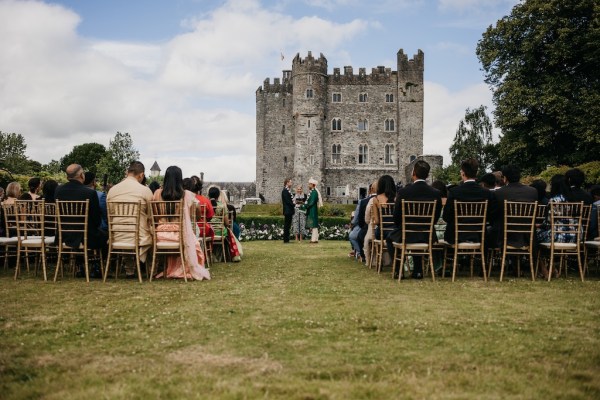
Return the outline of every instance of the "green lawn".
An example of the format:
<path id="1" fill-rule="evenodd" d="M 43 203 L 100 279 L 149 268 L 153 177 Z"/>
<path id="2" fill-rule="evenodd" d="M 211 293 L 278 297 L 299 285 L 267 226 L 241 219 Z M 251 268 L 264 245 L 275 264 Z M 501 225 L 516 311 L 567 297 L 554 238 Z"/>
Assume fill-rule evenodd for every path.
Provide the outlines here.
<path id="1" fill-rule="evenodd" d="M 348 258 L 348 243 L 324 240 L 315 246 L 307 243 L 255 242 L 244 243 L 245 256 L 241 264 L 214 264 L 211 282 L 156 281 L 151 283 L 124 280 L 86 284 L 82 279 L 66 279 L 54 285 L 29 276 L 15 282 L 8 271 L 0 272 L 0 398 L 90 399 L 105 398 L 345 399 L 440 398 L 470 399 L 541 398 L 600 398 L 600 281 L 595 277 L 581 284 L 576 275 L 550 282 L 509 279 L 503 283 L 460 277 L 454 284 L 447 280 L 392 281 L 389 273 L 379 275 Z"/>

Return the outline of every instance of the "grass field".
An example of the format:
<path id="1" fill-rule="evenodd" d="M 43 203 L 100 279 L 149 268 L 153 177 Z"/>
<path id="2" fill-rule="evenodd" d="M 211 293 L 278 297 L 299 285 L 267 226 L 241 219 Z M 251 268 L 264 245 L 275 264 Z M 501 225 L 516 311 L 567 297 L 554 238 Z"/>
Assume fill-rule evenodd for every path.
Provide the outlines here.
<path id="1" fill-rule="evenodd" d="M 54 285 L 29 276 L 15 282 L 7 271 L 0 273 L 0 399 L 89 399 L 108 398 L 341 399 L 444 398 L 463 399 L 600 398 L 600 282 L 596 277 L 581 284 L 576 275 L 550 282 L 510 279 L 502 283 L 461 277 L 454 284 L 447 280 L 392 281 L 389 273 L 379 275 L 347 257 L 348 243 L 322 241 L 318 245 L 272 242 L 245 242 L 243 263 L 212 266 L 212 282 L 159 281 L 141 284 L 128 280 L 102 282 L 67 279 Z"/>

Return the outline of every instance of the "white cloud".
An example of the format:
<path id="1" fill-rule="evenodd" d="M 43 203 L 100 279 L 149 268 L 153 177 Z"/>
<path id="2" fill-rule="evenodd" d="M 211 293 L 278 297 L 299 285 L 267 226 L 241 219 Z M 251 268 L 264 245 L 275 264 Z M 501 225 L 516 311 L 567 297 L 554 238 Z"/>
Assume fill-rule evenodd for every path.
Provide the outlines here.
<path id="1" fill-rule="evenodd" d="M 438 0 L 438 5 L 439 9 L 446 11 L 446 10 L 463 12 L 476 13 L 492 9 L 512 7 L 520 1 L 518 0 Z"/>
<path id="2" fill-rule="evenodd" d="M 445 87 L 437 83 L 425 81 L 424 148 L 424 154 L 438 154 L 443 156 L 445 166 L 450 163 L 449 149 L 453 140 L 460 121 L 464 116 L 467 108 L 476 108 L 482 105 L 487 106 L 488 114 L 493 121 L 491 113 L 493 109 L 492 94 L 488 87 L 483 83 L 467 87 L 456 92 L 451 92 Z M 499 132 L 495 130 L 496 140 Z"/>

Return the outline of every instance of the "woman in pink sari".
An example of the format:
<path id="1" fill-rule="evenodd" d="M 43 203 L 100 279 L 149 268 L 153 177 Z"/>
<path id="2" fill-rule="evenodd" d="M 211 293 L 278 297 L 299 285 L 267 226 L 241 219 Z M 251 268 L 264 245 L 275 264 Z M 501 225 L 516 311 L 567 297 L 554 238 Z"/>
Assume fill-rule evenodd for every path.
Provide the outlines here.
<path id="1" fill-rule="evenodd" d="M 206 279 L 210 280 L 210 273 L 204 266 L 204 255 L 192 227 L 189 210 L 194 204 L 199 208 L 194 193 L 183 189 L 182 170 L 176 166 L 170 166 L 166 171 L 162 188 L 156 190 L 153 197 L 154 200 L 171 201 L 184 200 L 184 222 L 183 226 L 185 261 L 186 261 L 185 272 L 188 279 L 194 279 L 199 280 Z M 166 273 L 168 278 L 183 278 L 184 270 L 182 267 L 182 259 L 178 256 L 168 256 Z M 177 242 L 179 240 L 178 233 L 166 230 L 172 230 L 172 224 L 165 223 L 157 226 L 157 237 L 158 241 L 173 241 Z M 162 273 L 159 273 L 156 278 L 162 277 Z M 164 227 L 165 231 L 161 231 L 161 227 Z"/>

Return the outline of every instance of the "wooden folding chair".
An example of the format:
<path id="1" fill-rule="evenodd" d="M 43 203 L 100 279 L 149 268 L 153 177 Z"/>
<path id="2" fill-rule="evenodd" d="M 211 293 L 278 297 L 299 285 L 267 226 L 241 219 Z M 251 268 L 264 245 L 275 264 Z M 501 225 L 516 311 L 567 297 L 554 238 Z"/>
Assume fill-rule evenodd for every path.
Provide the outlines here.
<path id="1" fill-rule="evenodd" d="M 550 227 L 550 243 L 540 243 L 540 249 L 549 252 L 548 282 L 551 280 L 554 266 L 555 257 L 559 257 L 559 276 L 564 266 L 566 270 L 565 258 L 569 256 L 575 256 L 577 260 L 581 281 L 584 281 L 583 267 L 581 261 L 581 245 L 583 210 L 584 206 L 583 202 L 550 202 L 548 206 L 549 207 Z M 569 242 L 562 242 L 567 238 Z"/>
<path id="2" fill-rule="evenodd" d="M 481 261 L 484 281 L 487 281 L 487 277 L 485 261 L 485 244 L 486 216 L 488 203 L 487 200 L 482 202 L 465 202 L 457 201 L 454 203 L 455 209 L 455 227 L 454 244 L 449 244 L 447 248 L 453 249 L 453 266 L 452 281 L 455 281 L 459 255 L 466 255 L 470 257 L 470 263 L 471 277 L 473 277 L 474 258 L 477 254 L 481 257 Z M 473 236 L 478 241 L 461 241 L 463 235 Z M 442 276 L 445 276 L 445 261 L 444 263 Z"/>
<path id="3" fill-rule="evenodd" d="M 8 270 L 8 261 L 11 256 L 16 256 L 19 241 L 19 237 L 17 234 L 17 223 L 16 204 L 2 204 L 2 210 L 5 229 L 5 236 L 0 237 L 0 244 L 3 248 L 4 264 L 4 269 Z"/>
<path id="4" fill-rule="evenodd" d="M 418 256 L 427 257 L 427 262 L 430 267 L 433 282 L 435 279 L 435 272 L 433 263 L 432 246 L 433 236 L 435 232 L 434 226 L 435 222 L 435 217 L 436 201 L 410 201 L 402 200 L 402 238 L 400 243 L 393 242 L 394 250 L 394 258 L 392 262 L 392 277 L 394 277 L 396 266 L 396 261 L 400 261 L 400 267 L 398 280 L 400 281 L 404 272 L 404 265 L 405 259 L 409 256 Z M 428 241 L 419 243 L 407 243 L 407 237 L 417 235 L 426 235 Z M 400 251 L 400 257 L 397 256 Z"/>
<path id="5" fill-rule="evenodd" d="M 202 203 L 200 205 L 200 212 L 201 218 L 197 221 L 196 225 L 199 231 L 199 238 L 201 246 L 202 251 L 204 252 L 207 265 L 208 268 L 210 268 L 210 263 L 212 260 L 213 255 L 212 252 L 212 237 L 206 235 L 206 229 L 209 225 L 207 221 L 207 205 Z"/>
<path id="6" fill-rule="evenodd" d="M 584 272 L 589 273 L 588 265 L 590 254 L 593 254 L 596 266 L 600 265 L 600 237 L 598 237 L 591 239 L 584 242 L 585 255 L 584 258 Z M 597 218 L 598 224 L 596 225 L 600 228 L 600 212 L 597 212 Z"/>
<path id="7" fill-rule="evenodd" d="M 215 244 L 221 247 L 222 259 L 225 264 L 227 261 L 226 248 L 225 244 L 226 238 L 227 233 L 226 232 L 227 225 L 225 216 L 228 211 L 225 206 L 220 208 L 215 208 L 215 214 L 209 222 L 214 232 L 213 247 Z M 218 210 L 222 210 L 219 214 Z M 211 253 L 212 256 L 212 250 Z"/>
<path id="8" fill-rule="evenodd" d="M 14 279 L 16 280 L 20 272 L 21 254 L 24 253 L 28 271 L 29 269 L 29 255 L 32 253 L 37 255 L 35 263 L 35 272 L 37 275 L 37 265 L 41 262 L 44 277 L 44 281 L 47 281 L 47 271 L 46 254 L 47 246 L 51 245 L 55 240 L 54 236 L 47 237 L 45 229 L 45 206 L 44 201 L 16 201 L 17 221 L 17 234 L 19 241 L 17 251 L 17 259 Z"/>
<path id="9" fill-rule="evenodd" d="M 117 279 L 119 268 L 123 266 L 123 256 L 128 255 L 134 257 L 139 282 L 142 283 L 142 276 L 140 266 L 140 253 L 141 249 L 139 236 L 140 226 L 141 200 L 137 201 L 107 201 L 107 215 L 109 231 L 108 248 L 107 258 L 103 281 L 105 282 L 109 272 L 112 255 L 117 255 L 115 270 L 115 280 Z"/>
<path id="10" fill-rule="evenodd" d="M 376 259 L 378 273 L 381 272 L 383 256 L 383 252 L 387 250 L 386 239 L 388 235 L 394 228 L 393 216 L 395 204 L 393 203 L 385 203 L 381 204 L 378 204 L 376 210 L 378 218 L 379 235 L 372 240 L 371 245 L 372 247 L 370 264 L 374 255 Z"/>
<path id="11" fill-rule="evenodd" d="M 153 280 L 156 262 L 158 256 L 175 255 L 181 257 L 181 263 L 183 270 L 183 276 L 186 283 L 187 281 L 187 274 L 185 270 L 186 260 L 184 246 L 184 223 L 190 223 L 190 221 L 185 221 L 184 214 L 184 199 L 177 201 L 151 201 L 151 212 L 153 241 L 153 248 L 152 261 L 149 280 Z M 163 271 L 163 278 L 167 279 L 167 261 L 165 260 Z M 171 236 L 174 240 L 163 240 L 167 236 Z"/>
<path id="12" fill-rule="evenodd" d="M 508 255 L 518 256 L 517 265 L 518 270 L 520 273 L 520 256 L 526 255 L 529 260 L 532 281 L 535 281 L 534 261 L 533 252 L 533 244 L 535 237 L 535 226 L 538 207 L 537 201 L 533 203 L 527 202 L 514 202 L 505 200 L 504 205 L 503 231 L 502 255 L 500 276 L 499 280 L 502 281 L 505 269 L 506 259 Z M 515 246 L 510 244 L 512 240 L 520 240 L 514 236 L 520 236 L 524 243 L 522 246 Z M 492 267 L 490 264 L 490 272 Z"/>
<path id="13" fill-rule="evenodd" d="M 58 240 L 57 245 L 58 249 L 57 264 L 55 271 L 54 281 L 56 281 L 60 270 L 63 275 L 63 255 L 70 255 L 70 266 L 75 274 L 75 264 L 77 255 L 83 255 L 86 280 L 89 284 L 89 267 L 88 244 L 88 222 L 89 200 L 81 201 L 76 201 L 56 200 L 56 209 L 58 233 Z M 65 239 L 70 236 L 76 236 L 81 237 L 81 242 L 79 246 L 71 247 L 65 243 Z"/>

